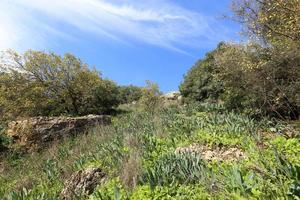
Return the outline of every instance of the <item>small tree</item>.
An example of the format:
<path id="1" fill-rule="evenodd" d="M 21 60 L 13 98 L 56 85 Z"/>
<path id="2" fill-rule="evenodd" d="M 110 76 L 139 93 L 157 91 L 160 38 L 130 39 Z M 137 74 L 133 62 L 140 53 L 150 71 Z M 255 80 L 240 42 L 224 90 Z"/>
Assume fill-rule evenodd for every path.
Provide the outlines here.
<path id="1" fill-rule="evenodd" d="M 152 113 L 161 108 L 162 101 L 161 94 L 160 90 L 158 85 L 149 81 L 146 81 L 147 86 L 143 88 L 142 91 L 142 96 L 140 99 L 139 103 L 143 111 L 144 110 Z"/>

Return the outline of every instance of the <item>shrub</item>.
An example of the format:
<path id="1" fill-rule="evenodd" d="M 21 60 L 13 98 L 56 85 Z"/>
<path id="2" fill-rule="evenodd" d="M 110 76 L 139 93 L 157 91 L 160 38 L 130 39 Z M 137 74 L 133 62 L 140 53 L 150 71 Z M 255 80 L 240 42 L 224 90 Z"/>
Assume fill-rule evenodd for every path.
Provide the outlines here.
<path id="1" fill-rule="evenodd" d="M 271 48 L 265 48 L 258 45 L 235 45 L 230 44 L 222 46 L 224 48 L 215 55 L 216 62 L 221 72 L 216 75 L 223 83 L 225 91 L 221 98 L 224 102 L 226 107 L 231 110 L 235 110 L 246 111 L 248 114 L 256 116 L 268 116 L 281 118 L 298 119 L 300 108 L 299 100 L 297 96 L 300 90 L 299 79 L 300 75 L 297 69 L 299 67 L 300 55 L 294 47 L 283 47 L 279 46 Z M 288 63 L 286 59 L 290 60 Z"/>
<path id="2" fill-rule="evenodd" d="M 4 123 L 3 125 L 0 121 L 0 154 L 1 152 L 6 150 L 9 143 L 9 138 L 4 134 L 5 128 Z"/>
<path id="3" fill-rule="evenodd" d="M 85 106 L 84 110 L 86 114 L 93 113 L 99 114 L 102 113 L 110 113 L 113 108 L 114 108 L 120 103 L 119 98 L 119 93 L 117 85 L 113 82 L 109 80 L 103 80 L 92 89 L 93 96 L 93 100 L 89 102 L 91 103 Z M 89 111 L 89 108 L 93 109 Z"/>
<path id="4" fill-rule="evenodd" d="M 222 82 L 215 77 L 217 71 L 217 67 L 214 61 L 214 55 L 216 51 L 224 45 L 224 43 L 220 43 L 217 48 L 217 49 L 211 52 L 207 53 L 204 59 L 198 61 L 188 72 L 184 77 L 183 81 L 179 87 L 180 91 L 184 98 L 184 102 L 199 101 L 216 101 L 219 97 L 223 90 Z"/>
<path id="5" fill-rule="evenodd" d="M 128 86 L 120 86 L 119 89 L 119 93 L 120 103 L 125 104 L 129 104 L 133 102 L 137 101 L 141 98 L 142 94 L 142 88 L 136 86 L 130 85 Z"/>
<path id="6" fill-rule="evenodd" d="M 142 95 L 140 99 L 139 104 L 141 106 L 142 110 L 153 113 L 155 111 L 161 108 L 162 102 L 161 96 L 161 92 L 159 90 L 159 86 L 156 84 L 149 82 L 151 81 L 146 81 L 147 85 L 146 87 L 142 89 Z"/>
<path id="7" fill-rule="evenodd" d="M 300 115 L 300 79 L 299 28 L 295 19 L 299 18 L 300 8 L 298 1 L 290 0 L 285 1 L 277 0 L 266 0 L 262 1 L 248 0 L 233 0 L 233 6 L 234 18 L 243 25 L 243 28 L 250 42 L 247 44 L 228 44 L 222 43 L 213 51 L 207 54 L 205 58 L 197 63 L 188 73 L 180 87 L 181 92 L 186 99 L 194 101 L 205 101 L 212 98 L 216 98 L 222 102 L 228 110 L 242 111 L 255 117 L 267 116 L 286 119 L 298 119 Z"/>

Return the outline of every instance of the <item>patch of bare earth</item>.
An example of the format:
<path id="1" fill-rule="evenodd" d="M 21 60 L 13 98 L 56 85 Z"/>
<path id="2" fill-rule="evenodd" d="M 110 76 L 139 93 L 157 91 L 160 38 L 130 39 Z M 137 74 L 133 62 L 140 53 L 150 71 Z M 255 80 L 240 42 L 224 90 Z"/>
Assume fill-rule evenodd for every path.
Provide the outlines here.
<path id="1" fill-rule="evenodd" d="M 201 156 L 204 160 L 211 161 L 238 161 L 246 158 L 246 154 L 240 149 L 236 147 L 224 147 L 226 146 L 212 148 L 212 147 L 205 145 L 196 144 L 192 144 L 192 145 L 184 147 L 180 147 L 176 149 L 175 153 L 193 153 Z"/>

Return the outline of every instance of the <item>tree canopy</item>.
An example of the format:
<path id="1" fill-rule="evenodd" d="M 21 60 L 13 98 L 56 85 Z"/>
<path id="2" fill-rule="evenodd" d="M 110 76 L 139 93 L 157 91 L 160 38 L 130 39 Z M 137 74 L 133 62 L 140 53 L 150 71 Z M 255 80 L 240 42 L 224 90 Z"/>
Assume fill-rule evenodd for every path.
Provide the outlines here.
<path id="1" fill-rule="evenodd" d="M 224 45 L 224 43 L 220 43 L 217 48 L 217 49 L 211 52 L 207 53 L 204 59 L 198 61 L 188 72 L 179 88 L 181 93 L 185 98 L 186 101 L 205 101 L 207 100 L 212 101 L 216 101 L 221 93 L 222 93 L 223 89 L 222 83 L 213 76 L 216 74 L 218 69 L 214 62 L 214 55 L 216 51 Z"/>
<path id="2" fill-rule="evenodd" d="M 117 85 L 113 82 L 109 80 L 105 80 L 101 78 L 101 74 L 94 69 L 90 69 L 87 64 L 83 63 L 81 60 L 70 54 L 66 54 L 62 57 L 53 53 L 48 53 L 37 51 L 27 51 L 24 55 L 20 55 L 14 52 L 10 51 L 7 55 L 2 67 L 8 69 L 0 75 L 0 108 L 6 117 L 10 118 L 18 116 L 35 116 L 42 115 L 46 116 L 59 115 L 74 115 L 97 114 L 105 113 L 118 104 L 118 92 Z"/>
<path id="3" fill-rule="evenodd" d="M 241 23 L 248 38 L 249 43 L 237 44 L 224 43 L 208 54 L 191 69 L 185 77 L 180 89 L 186 99 L 191 99 L 195 101 L 205 101 L 209 99 L 213 96 L 223 103 L 229 109 L 244 111 L 248 112 L 254 115 L 266 115 L 283 118 L 298 119 L 300 114 L 300 15 L 300 1 L 296 0 L 234 0 L 233 5 L 234 19 Z"/>

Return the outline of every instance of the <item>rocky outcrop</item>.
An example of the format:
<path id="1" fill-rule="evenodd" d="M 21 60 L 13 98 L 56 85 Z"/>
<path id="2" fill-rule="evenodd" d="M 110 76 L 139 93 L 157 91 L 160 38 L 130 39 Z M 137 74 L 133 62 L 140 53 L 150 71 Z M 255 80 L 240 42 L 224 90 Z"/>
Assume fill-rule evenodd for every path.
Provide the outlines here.
<path id="1" fill-rule="evenodd" d="M 85 131 L 90 128 L 99 125 L 104 125 L 110 123 L 110 116 L 88 115 L 89 116 L 77 117 L 40 117 L 30 118 L 22 120 L 10 122 L 6 132 L 8 136 L 12 137 L 14 142 L 13 146 L 17 146 L 23 148 L 28 151 L 38 150 L 45 147 L 53 141 L 60 140 L 68 136 L 72 136 Z"/>
<path id="2" fill-rule="evenodd" d="M 162 101 L 168 105 L 171 104 L 179 104 L 177 103 L 181 104 L 183 103 L 183 99 L 181 94 L 179 93 L 181 92 L 176 91 L 174 92 L 170 92 L 163 95 L 160 97 L 164 100 Z"/>
<path id="3" fill-rule="evenodd" d="M 192 144 L 192 145 L 185 147 L 180 147 L 176 149 L 175 153 L 191 153 L 199 155 L 205 160 L 210 161 L 236 161 L 241 160 L 246 158 L 246 154 L 240 149 L 236 147 L 218 147 L 212 148 L 208 146 L 196 144 Z"/>
<path id="4" fill-rule="evenodd" d="M 65 186 L 61 193 L 61 198 L 65 200 L 71 200 L 77 198 L 75 197 L 79 197 L 83 198 L 92 193 L 93 193 L 94 189 L 105 180 L 106 176 L 106 175 L 101 169 L 97 168 L 90 168 L 85 170 L 81 170 L 75 173 L 65 182 Z"/>
<path id="5" fill-rule="evenodd" d="M 177 91 L 173 92 L 170 92 L 163 95 L 161 96 L 166 100 L 178 100 L 178 99 L 180 96 L 180 92 L 175 92 Z"/>

